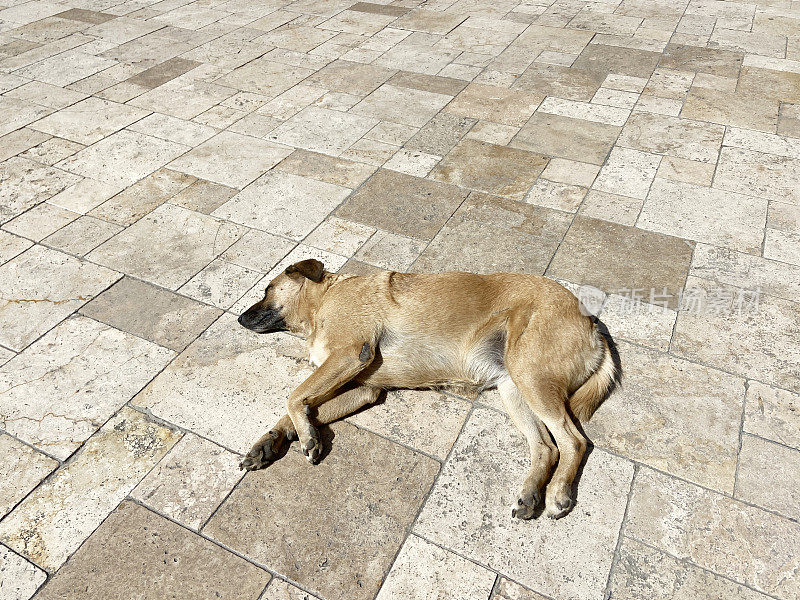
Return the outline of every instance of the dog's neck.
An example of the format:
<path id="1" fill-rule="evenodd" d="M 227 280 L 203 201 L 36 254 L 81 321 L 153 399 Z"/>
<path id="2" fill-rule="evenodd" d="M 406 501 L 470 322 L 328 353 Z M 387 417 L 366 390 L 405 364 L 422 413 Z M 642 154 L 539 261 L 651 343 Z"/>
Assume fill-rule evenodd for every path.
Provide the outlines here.
<path id="1" fill-rule="evenodd" d="M 321 282 L 316 283 L 309 280 L 305 281 L 300 293 L 301 296 L 299 304 L 304 309 L 299 313 L 300 321 L 299 330 L 293 332 L 307 339 L 313 336 L 316 326 L 316 316 L 318 313 L 324 297 L 329 288 L 342 279 L 347 278 L 344 276 L 326 272 Z"/>

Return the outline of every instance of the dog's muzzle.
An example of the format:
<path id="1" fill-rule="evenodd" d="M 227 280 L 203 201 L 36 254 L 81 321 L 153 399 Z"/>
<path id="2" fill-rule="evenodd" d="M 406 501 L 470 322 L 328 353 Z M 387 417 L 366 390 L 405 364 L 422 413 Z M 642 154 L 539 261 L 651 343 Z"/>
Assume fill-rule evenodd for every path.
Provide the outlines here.
<path id="1" fill-rule="evenodd" d="M 286 324 L 279 310 L 273 309 L 260 309 L 250 308 L 238 317 L 239 324 L 248 329 L 258 333 L 266 333 L 282 331 L 287 331 Z"/>

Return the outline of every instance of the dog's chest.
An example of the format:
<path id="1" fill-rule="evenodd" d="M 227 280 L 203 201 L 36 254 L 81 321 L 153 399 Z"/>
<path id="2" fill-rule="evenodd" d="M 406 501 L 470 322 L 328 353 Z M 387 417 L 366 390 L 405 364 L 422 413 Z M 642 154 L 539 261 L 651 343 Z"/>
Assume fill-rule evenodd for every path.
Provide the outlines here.
<path id="1" fill-rule="evenodd" d="M 322 341 L 323 340 L 316 339 L 311 344 L 309 348 L 309 361 L 316 367 L 321 366 L 329 356 L 329 352 L 326 346 Z"/>

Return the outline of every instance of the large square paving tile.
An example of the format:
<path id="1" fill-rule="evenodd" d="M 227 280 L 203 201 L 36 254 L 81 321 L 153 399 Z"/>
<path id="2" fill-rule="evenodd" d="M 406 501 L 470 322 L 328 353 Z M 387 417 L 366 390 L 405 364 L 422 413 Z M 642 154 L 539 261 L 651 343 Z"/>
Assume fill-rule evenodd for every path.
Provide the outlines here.
<path id="1" fill-rule="evenodd" d="M 117 280 L 121 276 L 109 269 L 75 258 L 63 253 L 36 245 L 0 267 L 0 343 L 14 350 L 21 350 L 86 302 Z"/>
<path id="2" fill-rule="evenodd" d="M 204 533 L 328 598 L 335 599 L 365 599 L 374 597 L 440 466 L 435 461 L 347 424 L 341 423 L 333 426 L 334 437 L 332 450 L 320 464 L 311 466 L 299 452 L 292 451 L 264 471 L 248 474 L 204 528 Z M 303 503 L 296 500 L 298 483 L 302 487 Z"/>
<path id="3" fill-rule="evenodd" d="M 561 158 L 602 165 L 611 149 L 620 131 L 621 127 L 552 114 L 537 112 L 531 118 L 521 129 L 509 144 L 512 147 Z"/>
<path id="4" fill-rule="evenodd" d="M 418 127 L 423 125 L 435 115 L 441 109 L 450 102 L 452 96 L 416 89 L 384 84 L 351 109 L 351 113 L 364 116 Z"/>
<path id="5" fill-rule="evenodd" d="M 144 340 L 84 317 L 75 317 L 66 320 L 13 359 L 0 368 L 0 418 L 6 431 L 64 461 L 112 415 L 164 367 L 174 356 L 173 352 Z"/>
<path id="6" fill-rule="evenodd" d="M 73 600 L 99 600 L 115 595 L 146 600 L 162 598 L 167 589 L 175 599 L 196 600 L 207 598 L 257 600 L 270 578 L 269 573 L 135 503 L 127 501 L 121 504 L 82 546 L 69 562 L 48 584 L 39 597 L 44 599 Z"/>
<path id="7" fill-rule="evenodd" d="M 379 170 L 349 198 L 336 212 L 337 216 L 404 235 L 425 239 L 431 239 L 463 201 L 467 193 L 454 186 L 419 178 L 390 170 Z"/>
<path id="8" fill-rule="evenodd" d="M 544 518 L 521 522 L 510 514 L 529 464 L 527 444 L 505 416 L 493 410 L 477 407 L 468 421 L 413 530 L 432 541 L 500 572 L 525 585 L 554 597 L 586 600 L 602 598 L 610 569 L 633 475 L 633 464 L 597 450 L 588 458 L 578 486 L 577 505 L 566 518 L 556 521 Z M 574 543 L 578 536 L 582 543 Z"/>
<path id="9" fill-rule="evenodd" d="M 89 254 L 91 260 L 164 287 L 174 290 L 178 288 L 225 250 L 245 233 L 246 228 L 170 204 L 164 204 Z"/>

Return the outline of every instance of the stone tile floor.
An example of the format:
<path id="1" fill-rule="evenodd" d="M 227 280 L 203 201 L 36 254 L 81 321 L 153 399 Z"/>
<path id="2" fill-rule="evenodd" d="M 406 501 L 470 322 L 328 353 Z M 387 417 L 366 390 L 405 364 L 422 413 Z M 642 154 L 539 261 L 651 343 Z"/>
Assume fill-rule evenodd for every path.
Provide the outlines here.
<path id="1" fill-rule="evenodd" d="M 0 0 L 0 600 L 122 598 L 565 600 L 800 598 L 800 3 L 796 0 L 402 0 L 355 3 L 351 0 Z M 495 391 L 467 399 L 448 392 L 391 392 L 385 402 L 328 428 L 329 454 L 313 468 L 294 450 L 268 470 L 243 475 L 238 458 L 281 414 L 287 393 L 310 372 L 300 340 L 284 334 L 261 338 L 237 326 L 235 319 L 280 268 L 306 257 L 318 257 L 333 271 L 417 270 L 524 271 L 560 279 L 598 313 L 617 341 L 626 381 L 585 428 L 594 445 L 579 481 L 576 509 L 562 521 L 515 521 L 509 513 L 528 460 L 520 435 L 510 434 Z"/>

